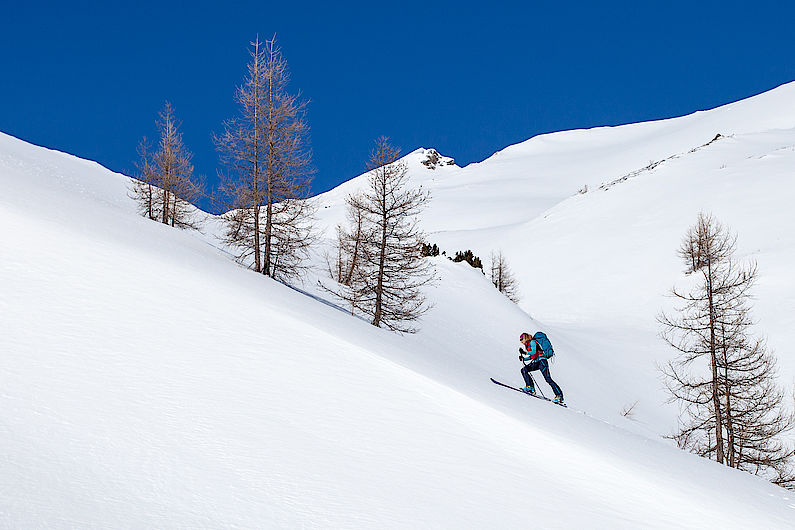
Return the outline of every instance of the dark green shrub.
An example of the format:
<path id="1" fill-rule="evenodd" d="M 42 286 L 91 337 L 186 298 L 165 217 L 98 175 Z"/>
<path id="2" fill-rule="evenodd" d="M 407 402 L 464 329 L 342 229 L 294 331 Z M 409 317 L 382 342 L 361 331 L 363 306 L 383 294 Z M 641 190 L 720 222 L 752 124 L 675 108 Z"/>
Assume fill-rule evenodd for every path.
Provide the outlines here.
<path id="1" fill-rule="evenodd" d="M 430 245 L 423 243 L 421 249 L 421 256 L 424 257 L 435 256 L 439 256 L 440 252 L 438 247 L 436 244 Z"/>
<path id="2" fill-rule="evenodd" d="M 457 262 L 465 261 L 470 264 L 474 268 L 479 268 L 483 273 L 483 268 L 481 260 L 477 255 L 476 257 L 470 249 L 465 251 L 457 251 L 455 256 L 452 261 Z"/>

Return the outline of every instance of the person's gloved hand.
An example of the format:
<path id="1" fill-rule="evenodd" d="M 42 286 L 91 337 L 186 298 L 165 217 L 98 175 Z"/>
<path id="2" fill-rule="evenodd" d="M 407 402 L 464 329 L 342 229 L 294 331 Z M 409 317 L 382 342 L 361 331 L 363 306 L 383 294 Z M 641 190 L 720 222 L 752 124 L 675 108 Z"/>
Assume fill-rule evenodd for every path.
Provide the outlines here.
<path id="1" fill-rule="evenodd" d="M 526 353 L 524 349 L 520 347 L 519 350 L 519 359 L 520 361 L 524 361 L 525 359 Z"/>

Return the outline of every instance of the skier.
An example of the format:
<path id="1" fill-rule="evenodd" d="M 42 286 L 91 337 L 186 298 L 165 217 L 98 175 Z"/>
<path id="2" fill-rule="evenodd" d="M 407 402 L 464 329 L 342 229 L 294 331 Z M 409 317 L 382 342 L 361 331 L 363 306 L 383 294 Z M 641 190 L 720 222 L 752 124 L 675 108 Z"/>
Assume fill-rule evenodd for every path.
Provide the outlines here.
<path id="1" fill-rule="evenodd" d="M 523 362 L 530 360 L 521 370 L 522 375 L 526 384 L 524 391 L 533 395 L 536 393 L 530 372 L 538 369 L 552 389 L 555 395 L 553 402 L 563 405 L 564 401 L 563 393 L 559 386 L 553 381 L 550 375 L 548 359 L 555 354 L 545 334 L 541 332 L 538 332 L 532 336 L 527 333 L 520 334 L 520 341 L 526 349 L 519 347 L 519 359 Z M 545 343 L 547 351 L 545 351 L 540 342 Z"/>

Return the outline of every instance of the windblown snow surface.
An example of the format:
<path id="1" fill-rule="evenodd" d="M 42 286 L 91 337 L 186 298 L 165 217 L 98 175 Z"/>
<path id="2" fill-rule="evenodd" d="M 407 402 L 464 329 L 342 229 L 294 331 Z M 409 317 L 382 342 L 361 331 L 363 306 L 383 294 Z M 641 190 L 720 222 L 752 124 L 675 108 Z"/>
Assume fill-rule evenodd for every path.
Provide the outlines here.
<path id="1" fill-rule="evenodd" d="M 469 248 L 485 259 L 491 250 L 503 250 L 519 280 L 523 302 L 512 305 L 474 268 L 435 257 L 439 280 L 427 294 L 436 306 L 422 318 L 420 334 L 404 337 L 375 328 L 343 311 L 314 284 L 323 276 L 321 255 L 302 290 L 291 289 L 238 266 L 213 238 L 217 221 L 208 215 L 203 234 L 174 230 L 138 216 L 128 195 L 129 179 L 93 163 L 0 135 L 0 488 L 0 526 L 7 528 L 126 527 L 246 527 L 611 528 L 664 527 L 783 528 L 795 526 L 795 495 L 759 479 L 680 451 L 661 436 L 675 430 L 677 409 L 666 404 L 655 364 L 673 356 L 657 336 L 656 313 L 672 306 L 665 292 L 684 277 L 674 250 L 700 210 L 710 211 L 738 233 L 739 256 L 759 262 L 760 277 L 755 305 L 759 331 L 779 355 L 783 383 L 792 384 L 795 365 L 787 340 L 795 315 L 793 180 L 795 169 L 795 83 L 731 105 L 672 120 L 544 135 L 510 147 L 477 165 L 425 167 L 426 149 L 406 156 L 412 180 L 434 196 L 423 222 L 430 239 L 448 253 Z M 545 329 L 556 347 L 552 375 L 566 392 L 569 410 L 492 385 L 489 376 L 519 385 L 518 334 Z M 328 238 L 344 216 L 343 197 L 364 184 L 363 176 L 317 198 L 320 226 Z M 620 413 L 636 403 L 631 419 Z"/>

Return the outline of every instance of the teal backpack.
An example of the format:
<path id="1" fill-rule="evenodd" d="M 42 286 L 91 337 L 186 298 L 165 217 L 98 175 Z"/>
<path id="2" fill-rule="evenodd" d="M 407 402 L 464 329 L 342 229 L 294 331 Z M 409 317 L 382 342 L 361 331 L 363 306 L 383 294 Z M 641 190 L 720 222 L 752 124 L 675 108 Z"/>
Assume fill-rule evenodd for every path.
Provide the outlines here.
<path id="1" fill-rule="evenodd" d="M 549 358 L 554 355 L 554 351 L 552 345 L 547 336 L 544 332 L 539 331 L 534 334 L 533 338 L 543 351 L 545 358 Z"/>

